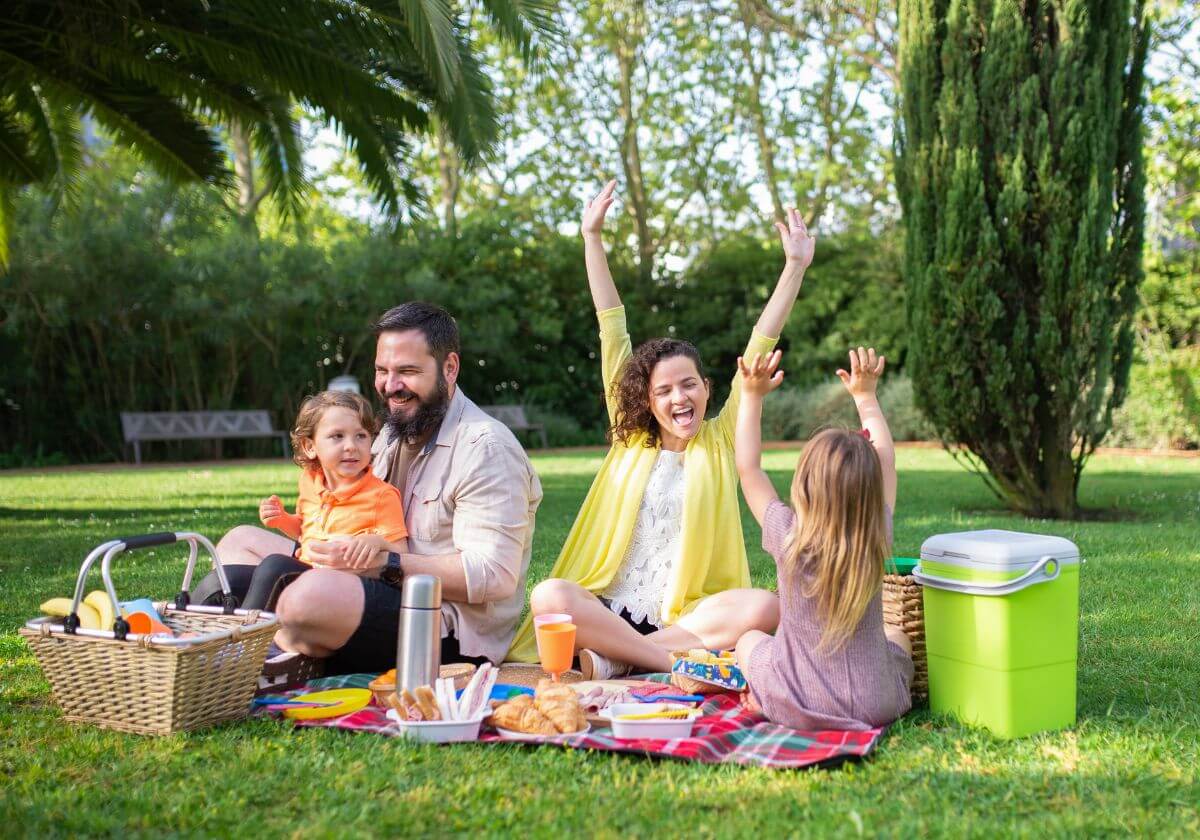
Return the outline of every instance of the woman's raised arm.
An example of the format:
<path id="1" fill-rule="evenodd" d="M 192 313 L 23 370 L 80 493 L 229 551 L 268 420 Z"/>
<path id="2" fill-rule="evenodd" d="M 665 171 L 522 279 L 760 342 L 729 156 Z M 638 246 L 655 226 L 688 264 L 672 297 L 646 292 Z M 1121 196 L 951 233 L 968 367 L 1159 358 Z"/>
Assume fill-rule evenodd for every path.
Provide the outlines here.
<path id="1" fill-rule="evenodd" d="M 815 248 L 815 237 L 809 235 L 803 219 L 797 209 L 791 208 L 788 212 L 788 225 L 776 221 L 775 226 L 779 233 L 785 256 L 785 264 L 773 293 L 756 323 L 756 331 L 765 336 L 778 339 L 788 318 L 801 286 L 805 272 L 812 261 Z"/>
<path id="2" fill-rule="evenodd" d="M 615 200 L 614 193 L 617 180 L 613 179 L 586 205 L 581 224 L 581 233 L 584 243 L 584 248 L 586 271 L 594 306 L 598 312 L 621 306 L 621 301 L 608 266 L 601 234 L 606 212 Z"/>
<path id="3" fill-rule="evenodd" d="M 788 213 L 788 224 L 776 223 L 785 256 L 785 264 L 774 290 L 758 320 L 754 331 L 743 355 L 747 359 L 757 355 L 765 356 L 771 352 L 785 325 L 802 284 L 806 269 L 811 263 L 815 247 L 815 237 L 810 236 L 799 212 L 793 207 Z M 735 375 L 729 396 L 718 417 L 718 421 L 732 436 L 741 396 L 741 371 Z"/>

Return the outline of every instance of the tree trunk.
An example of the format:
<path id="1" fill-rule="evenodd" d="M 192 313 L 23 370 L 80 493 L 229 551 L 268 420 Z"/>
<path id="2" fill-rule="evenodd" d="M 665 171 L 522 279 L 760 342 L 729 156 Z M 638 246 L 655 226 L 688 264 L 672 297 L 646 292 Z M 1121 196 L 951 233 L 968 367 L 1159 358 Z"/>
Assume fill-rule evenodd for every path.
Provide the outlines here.
<path id="1" fill-rule="evenodd" d="M 258 207 L 265 193 L 256 192 L 255 175 L 255 163 L 249 130 L 245 124 L 235 120 L 230 123 L 229 128 L 230 141 L 235 173 L 238 182 L 236 216 L 240 226 L 254 235 L 258 234 L 256 215 Z"/>
<path id="2" fill-rule="evenodd" d="M 436 133 L 438 168 L 441 190 L 442 219 L 444 230 L 450 239 L 457 238 L 456 204 L 460 187 L 461 163 L 459 155 L 444 124 L 439 122 Z"/>
<path id="3" fill-rule="evenodd" d="M 752 37 L 754 13 L 745 0 L 739 0 L 738 7 L 745 37 L 738 41 L 751 75 L 751 83 L 747 88 L 747 100 L 744 104 L 748 109 L 754 129 L 764 181 L 771 200 L 775 221 L 785 222 L 784 208 L 780 196 L 774 160 L 774 147 L 767 130 L 765 110 L 762 101 L 763 67 L 755 59 Z M 769 39 L 769 33 L 764 32 L 761 37 Z"/>
<path id="4" fill-rule="evenodd" d="M 619 98 L 618 115 L 621 122 L 620 152 L 623 171 L 626 181 L 626 195 L 630 210 L 633 214 L 638 245 L 639 274 L 643 280 L 651 279 L 656 251 L 656 243 L 648 220 L 649 204 L 642 167 L 637 133 L 640 115 L 635 104 L 633 93 L 634 76 L 638 55 L 645 34 L 644 11 L 640 2 L 629 3 L 624 28 L 613 28 L 616 36 L 614 48 L 619 70 L 618 87 Z"/>

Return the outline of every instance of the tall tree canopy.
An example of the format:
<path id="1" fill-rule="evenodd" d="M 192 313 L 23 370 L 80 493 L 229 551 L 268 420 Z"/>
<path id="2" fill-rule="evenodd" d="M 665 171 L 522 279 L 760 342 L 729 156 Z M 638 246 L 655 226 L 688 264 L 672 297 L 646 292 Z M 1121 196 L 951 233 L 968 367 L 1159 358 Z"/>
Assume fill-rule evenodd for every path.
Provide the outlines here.
<path id="1" fill-rule="evenodd" d="M 298 103 L 342 134 L 382 210 L 395 215 L 416 193 L 407 168 L 410 135 L 426 131 L 434 114 L 466 161 L 478 160 L 495 140 L 497 128 L 492 89 L 469 40 L 467 23 L 449 0 L 174 0 L 160 4 L 133 0 L 92 0 L 83 4 L 60 0 L 11 0 L 0 7 L 0 266 L 6 261 L 12 190 L 28 184 L 48 184 L 69 195 L 82 156 L 80 119 L 87 115 L 161 174 L 178 181 L 204 181 L 227 186 L 234 180 L 219 128 L 237 125 L 256 153 L 268 193 L 277 198 L 284 212 L 296 210 L 305 190 L 301 140 L 293 105 Z M 478 0 L 491 26 L 528 60 L 540 39 L 553 33 L 554 0 Z"/>
<path id="2" fill-rule="evenodd" d="M 1077 486 L 1085 461 L 1110 428 L 1113 409 L 1124 400 L 1133 349 L 1132 325 L 1140 279 L 1144 220 L 1142 144 L 1143 71 L 1149 36 L 1140 0 L 904 0 L 900 4 L 901 115 L 898 136 L 898 182 L 905 222 L 910 344 L 909 366 L 918 400 L 942 435 L 980 459 L 1003 498 L 1026 513 L 1064 517 L 1077 513 Z"/>

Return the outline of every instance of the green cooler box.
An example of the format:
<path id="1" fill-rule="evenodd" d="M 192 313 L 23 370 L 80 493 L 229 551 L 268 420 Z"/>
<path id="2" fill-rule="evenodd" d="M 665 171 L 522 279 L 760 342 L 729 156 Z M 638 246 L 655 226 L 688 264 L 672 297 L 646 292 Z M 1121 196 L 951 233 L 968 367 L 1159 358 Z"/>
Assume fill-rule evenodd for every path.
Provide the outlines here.
<path id="1" fill-rule="evenodd" d="M 949 713 L 967 723 L 985 726 L 999 736 L 1011 738 L 1071 726 L 1076 721 L 1076 666 L 1078 643 L 1079 550 L 1071 541 L 1058 537 L 998 530 L 985 530 L 935 535 L 922 544 L 921 561 L 912 574 L 923 586 L 931 711 Z"/>

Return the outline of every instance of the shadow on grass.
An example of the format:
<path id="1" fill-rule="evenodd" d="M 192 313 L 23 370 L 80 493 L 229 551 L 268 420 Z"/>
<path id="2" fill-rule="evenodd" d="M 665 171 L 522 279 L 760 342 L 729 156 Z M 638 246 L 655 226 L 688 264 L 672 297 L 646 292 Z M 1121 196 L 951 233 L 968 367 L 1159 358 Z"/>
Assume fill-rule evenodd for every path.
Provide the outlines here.
<path id="1" fill-rule="evenodd" d="M 226 517 L 241 517 L 249 521 L 256 518 L 256 510 L 243 505 L 215 506 L 197 506 L 183 504 L 170 507 L 142 507 L 122 508 L 105 506 L 97 509 L 33 507 L 25 508 L 0 506 L 0 520 L 33 521 L 48 519 L 66 519 L 70 520 L 85 519 L 92 516 L 103 519 L 137 518 L 141 517 L 162 519 L 185 514 L 192 518 L 199 516 Z"/>

